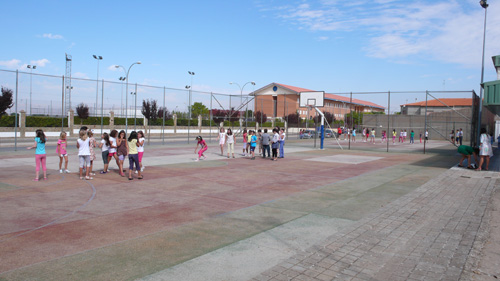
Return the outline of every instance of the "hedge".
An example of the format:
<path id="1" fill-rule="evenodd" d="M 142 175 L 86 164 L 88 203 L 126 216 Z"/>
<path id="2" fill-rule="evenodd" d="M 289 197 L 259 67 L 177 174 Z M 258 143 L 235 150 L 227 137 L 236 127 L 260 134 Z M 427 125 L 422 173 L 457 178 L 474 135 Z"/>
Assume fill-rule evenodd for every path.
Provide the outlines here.
<path id="1" fill-rule="evenodd" d="M 87 119 L 83 119 L 83 121 L 82 125 L 100 125 L 101 123 L 101 117 L 88 117 Z M 76 125 L 80 125 L 81 120 L 82 121 L 79 116 L 74 116 L 74 124 Z M 109 120 L 111 119 L 108 117 L 103 117 L 103 125 L 109 125 Z M 115 125 L 116 123 L 116 117 L 115 119 Z"/>
<path id="2" fill-rule="evenodd" d="M 126 121 L 125 123 L 126 118 L 115 118 L 114 121 L 114 125 L 125 125 Z M 137 118 L 136 120 L 136 124 L 142 126 L 143 124 L 143 118 Z M 134 118 L 128 118 L 128 125 L 134 124 Z M 76 116 L 75 118 L 75 125 L 76 123 Z M 100 125 L 100 120 L 99 123 Z"/>
<path id="3" fill-rule="evenodd" d="M 27 116 L 26 119 L 26 127 L 61 127 L 61 125 L 64 124 L 64 126 L 67 126 L 67 118 L 64 118 L 64 119 L 63 123 L 61 123 L 61 118 L 53 117 L 49 117 L 31 116 Z"/>
<path id="4" fill-rule="evenodd" d="M 10 116 L 4 115 L 0 117 L 0 127 L 14 127 L 15 125 L 15 116 Z"/>

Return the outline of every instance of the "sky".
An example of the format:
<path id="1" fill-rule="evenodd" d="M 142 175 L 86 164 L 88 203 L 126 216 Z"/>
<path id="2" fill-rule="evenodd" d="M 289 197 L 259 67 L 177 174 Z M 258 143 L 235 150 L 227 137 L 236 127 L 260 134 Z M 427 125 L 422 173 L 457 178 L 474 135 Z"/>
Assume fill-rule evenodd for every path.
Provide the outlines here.
<path id="1" fill-rule="evenodd" d="M 133 65 L 128 82 L 178 89 L 192 84 L 193 91 L 240 95 L 240 88 L 234 82 L 242 86 L 250 81 L 255 81 L 256 85 L 247 84 L 242 92 L 246 94 L 274 82 L 330 93 L 397 91 L 480 91 L 484 10 L 476 0 L 420 1 L 384 0 L 329 0 L 307 1 L 294 0 L 202 1 L 29 1 L 2 1 L 2 27 L 1 31 L 3 42 L 0 46 L 0 70 L 15 70 L 29 72 L 25 65 L 38 65 L 33 73 L 62 76 L 65 72 L 65 52 L 72 56 L 72 77 L 97 79 L 97 61 L 91 55 L 103 56 L 103 60 L 99 62 L 99 79 L 116 82 L 125 73 L 113 65 L 122 65 L 126 68 L 140 60 L 141 65 Z M 19 80 L 19 104 L 28 104 L 31 84 L 32 105 L 42 108 L 59 105 L 61 98 L 61 79 L 32 76 L 21 74 Z M 497 80 L 491 57 L 500 53 L 500 2 L 489 1 L 486 36 L 485 69 L 484 81 Z M 96 81 L 74 81 L 73 104 L 80 102 L 96 103 Z M 116 108 L 122 106 L 125 98 L 120 84 L 104 86 L 105 106 Z M 186 107 L 186 91 L 167 90 L 167 108 L 181 110 Z M 399 104 L 425 99 L 425 95 L 401 94 L 391 97 L 391 111 L 398 111 Z M 162 100 L 163 90 L 139 88 L 138 99 L 149 98 Z M 0 85 L 15 89 L 15 74 L 0 71 Z M 387 107 L 387 97 L 383 95 L 355 96 Z M 201 101 L 208 106 L 211 96 L 199 94 L 193 96 L 193 101 Z M 220 103 L 226 106 L 229 101 L 226 97 L 220 97 Z M 439 97 L 456 97 L 450 94 Z"/>

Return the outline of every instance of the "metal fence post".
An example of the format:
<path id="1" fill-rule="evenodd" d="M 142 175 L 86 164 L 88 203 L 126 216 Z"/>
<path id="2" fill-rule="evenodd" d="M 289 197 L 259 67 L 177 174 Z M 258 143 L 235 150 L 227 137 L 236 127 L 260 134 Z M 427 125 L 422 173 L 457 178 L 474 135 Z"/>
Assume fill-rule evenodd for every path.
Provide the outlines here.
<path id="1" fill-rule="evenodd" d="M 64 120 L 65 112 L 64 114 L 65 109 L 64 92 L 65 94 L 64 83 L 64 74 L 62 77 L 62 101 L 61 118 L 61 131 L 65 130 L 64 129 Z M 72 135 L 72 132 L 70 132 L 67 136 Z"/>
<path id="2" fill-rule="evenodd" d="M 162 143 L 164 146 L 165 142 L 165 132 L 164 134 L 165 119 L 166 110 L 165 103 L 165 92 L 166 90 L 164 85 L 163 90 L 163 111 L 162 128 Z"/>
<path id="3" fill-rule="evenodd" d="M 388 137 L 390 132 L 392 138 L 392 133 L 390 131 L 390 91 L 388 91 L 388 103 L 387 120 L 388 118 L 387 123 L 386 139 L 387 141 L 387 152 L 389 152 L 389 141 Z"/>
<path id="4" fill-rule="evenodd" d="M 18 107 L 17 109 L 18 101 L 18 76 L 19 72 L 20 71 L 16 70 L 16 84 L 15 101 L 15 151 L 17 151 L 17 137 L 18 119 Z"/>
<path id="5" fill-rule="evenodd" d="M 425 155 L 426 151 L 426 143 L 428 139 L 427 134 L 427 112 L 428 94 L 428 90 L 426 90 L 426 98 L 425 109 L 424 126 L 424 150 L 423 152 Z"/>
<path id="6" fill-rule="evenodd" d="M 103 133 L 103 113 L 104 91 L 104 79 L 102 79 L 102 83 L 101 96 L 101 136 Z"/>

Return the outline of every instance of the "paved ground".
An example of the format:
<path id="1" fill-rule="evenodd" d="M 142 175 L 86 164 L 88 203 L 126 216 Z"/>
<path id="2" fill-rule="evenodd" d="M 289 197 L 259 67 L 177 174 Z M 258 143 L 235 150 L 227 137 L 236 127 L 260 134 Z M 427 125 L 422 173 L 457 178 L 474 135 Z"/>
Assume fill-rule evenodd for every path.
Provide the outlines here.
<path id="1" fill-rule="evenodd" d="M 144 161 L 147 166 L 144 180 L 129 181 L 113 172 L 89 181 L 79 181 L 76 174 L 60 175 L 56 170 L 58 159 L 49 156 L 50 176 L 47 182 L 31 182 L 34 168 L 32 151 L 1 152 L 0 179 L 0 280 L 208 280 L 389 280 L 469 280 L 475 278 L 494 278 L 499 252 L 494 234 L 498 223 L 492 195 L 497 185 L 497 172 L 475 172 L 451 167 L 458 162 L 454 150 L 446 143 L 429 143 L 427 154 L 423 155 L 419 144 L 394 146 L 388 154 L 384 144 L 357 144 L 357 150 L 341 150 L 330 142 L 325 150 L 312 149 L 312 141 L 292 141 L 287 143 L 286 158 L 276 162 L 260 159 L 252 161 L 238 155 L 237 159 L 228 159 L 216 155 L 215 145 L 210 145 L 209 160 L 194 162 L 194 145 L 173 144 L 148 147 Z M 72 151 L 70 170 L 76 171 L 76 157 Z M 491 252 L 483 251 L 482 245 L 490 245 Z"/>

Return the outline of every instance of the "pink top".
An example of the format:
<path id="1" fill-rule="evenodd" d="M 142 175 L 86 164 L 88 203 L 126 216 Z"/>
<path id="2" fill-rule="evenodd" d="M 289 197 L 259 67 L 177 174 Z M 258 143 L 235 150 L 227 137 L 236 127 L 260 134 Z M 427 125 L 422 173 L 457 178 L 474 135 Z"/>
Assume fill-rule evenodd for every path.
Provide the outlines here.
<path id="1" fill-rule="evenodd" d="M 57 143 L 58 145 L 57 149 L 56 147 L 56 152 L 59 154 L 67 154 L 67 149 L 66 151 L 67 144 L 67 140 L 65 139 L 59 139 Z"/>
<path id="2" fill-rule="evenodd" d="M 207 147 L 205 140 L 202 140 L 198 141 L 198 145 L 199 144 L 203 147 L 201 148 Z"/>
<path id="3" fill-rule="evenodd" d="M 243 136 L 243 142 L 246 143 L 247 141 L 247 133 L 244 133 Z"/>

